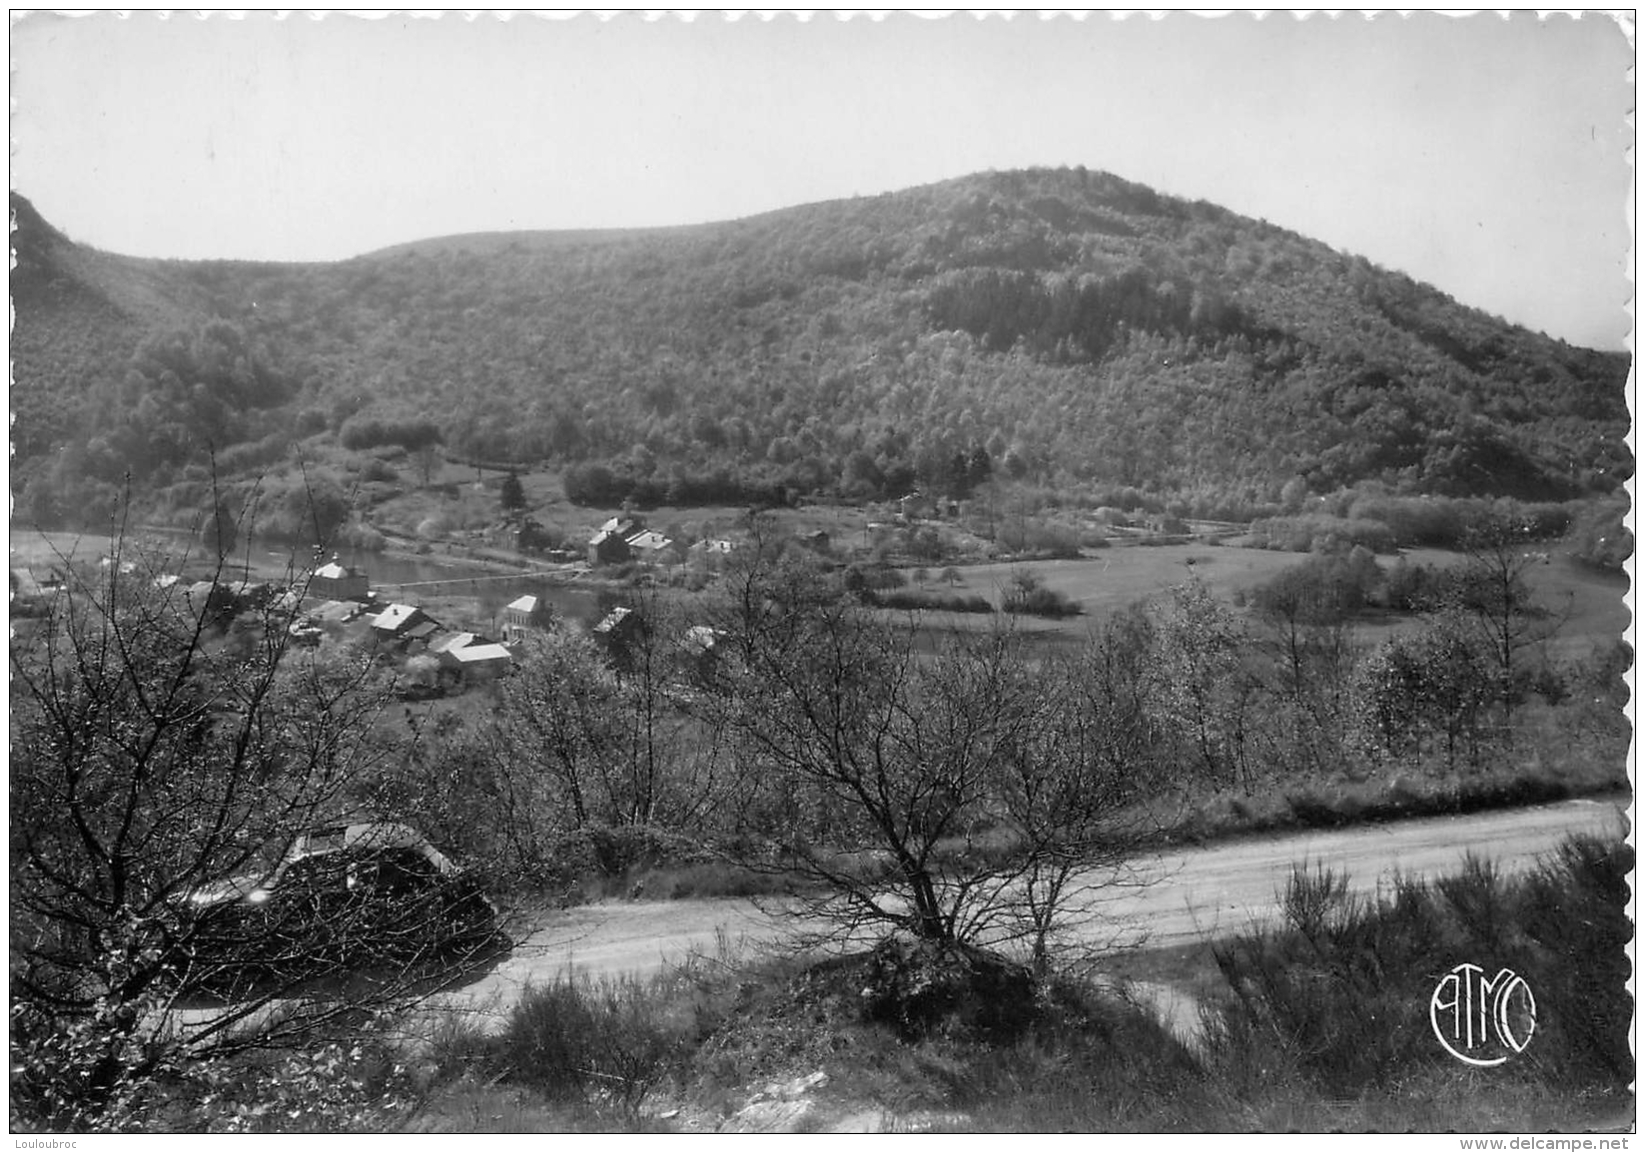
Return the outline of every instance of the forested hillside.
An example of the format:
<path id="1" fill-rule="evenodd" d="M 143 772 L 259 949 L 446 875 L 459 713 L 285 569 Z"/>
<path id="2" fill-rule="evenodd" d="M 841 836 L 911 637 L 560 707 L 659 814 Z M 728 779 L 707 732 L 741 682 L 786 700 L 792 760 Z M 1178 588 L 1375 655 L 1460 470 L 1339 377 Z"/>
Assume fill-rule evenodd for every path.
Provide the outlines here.
<path id="1" fill-rule="evenodd" d="M 139 493 L 196 492 L 209 450 L 229 477 L 381 443 L 439 436 L 454 455 L 562 466 L 573 499 L 725 500 L 758 490 L 891 497 L 916 487 L 960 493 L 983 477 L 1004 476 L 1059 489 L 1068 499 L 1121 504 L 1136 491 L 1178 498 L 1205 515 L 1240 515 L 1290 494 L 1378 482 L 1397 492 L 1563 499 L 1615 491 L 1629 474 L 1625 354 L 1578 349 L 1485 315 L 1410 279 L 1269 224 L 1165 196 L 1107 174 L 1076 169 L 985 173 L 897 193 L 800 207 L 729 223 L 647 231 L 489 234 L 424 241 L 334 264 L 151 261 L 94 253 L 60 236 L 14 193 L 13 481 L 23 514 L 49 522 L 96 514 L 128 473 Z"/>

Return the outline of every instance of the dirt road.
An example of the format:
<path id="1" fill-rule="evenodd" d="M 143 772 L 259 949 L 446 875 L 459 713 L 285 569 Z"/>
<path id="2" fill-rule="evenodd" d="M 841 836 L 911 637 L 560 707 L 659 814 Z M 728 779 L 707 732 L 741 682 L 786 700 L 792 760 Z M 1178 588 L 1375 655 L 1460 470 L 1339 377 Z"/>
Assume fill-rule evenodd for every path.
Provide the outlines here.
<path id="1" fill-rule="evenodd" d="M 1619 838 L 1627 830 L 1624 814 L 1614 801 L 1579 800 L 1539 807 L 1259 839 L 1161 854 L 1139 865 L 1138 879 L 1147 883 L 1110 890 L 1093 904 L 1092 932 L 1161 947 L 1230 935 L 1276 914 L 1277 900 L 1295 863 L 1348 872 L 1351 889 L 1368 893 L 1397 874 L 1431 877 L 1456 870 L 1468 852 L 1493 860 L 1507 873 L 1527 869 L 1570 833 L 1584 832 Z M 588 975 L 647 974 L 698 951 L 713 956 L 720 935 L 734 945 L 780 940 L 794 923 L 769 917 L 745 901 L 727 899 L 603 904 L 569 910 L 515 947 L 514 953 L 481 979 L 442 996 L 445 1005 L 489 1014 L 505 1012 L 528 983 L 542 984 L 571 969 Z"/>

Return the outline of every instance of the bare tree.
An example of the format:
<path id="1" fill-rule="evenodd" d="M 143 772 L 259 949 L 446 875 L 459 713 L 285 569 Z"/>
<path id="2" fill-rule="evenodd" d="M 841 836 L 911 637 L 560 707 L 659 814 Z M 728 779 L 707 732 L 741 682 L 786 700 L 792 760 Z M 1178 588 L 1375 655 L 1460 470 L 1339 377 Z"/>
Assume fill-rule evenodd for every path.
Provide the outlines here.
<path id="1" fill-rule="evenodd" d="M 1032 714 L 1019 746 L 1000 765 L 999 826 L 1010 832 L 1012 849 L 996 882 L 998 931 L 1005 937 L 1025 939 L 1036 973 L 1099 952 L 1110 941 L 1092 936 L 1091 907 L 1100 894 L 1122 886 L 1147 884 L 1154 878 L 1135 861 L 1166 832 L 1165 807 L 1177 773 L 1170 759 L 1158 756 L 1162 743 L 1140 688 L 1140 665 L 1146 661 L 1146 639 L 1126 618 L 1113 618 L 1094 632 L 1080 652 L 1052 655 L 1036 666 L 1024 661 L 1020 691 Z"/>
<path id="2" fill-rule="evenodd" d="M 610 661 L 588 637 L 563 627 L 540 632 L 527 646 L 512 675 L 499 689 L 501 705 L 494 730 L 494 772 L 507 842 L 541 870 L 569 833 L 695 827 L 710 808 L 716 791 L 717 736 L 686 708 L 683 696 L 691 668 L 689 647 L 682 643 L 683 622 L 654 597 L 640 597 L 631 611 L 632 629 L 620 661 Z M 601 867 L 620 867 L 628 862 L 608 858 Z"/>
<path id="3" fill-rule="evenodd" d="M 1144 718 L 1128 687 L 1113 680 L 1093 685 L 1080 663 L 1037 664 L 1010 630 L 940 641 L 920 631 L 918 620 L 873 612 L 842 596 L 824 575 L 794 563 L 767 560 L 735 574 L 723 626 L 733 642 L 715 691 L 705 702 L 730 736 L 740 786 L 732 850 L 743 863 L 797 877 L 794 908 L 826 937 L 863 941 L 899 931 L 939 944 L 1003 946 L 1026 941 L 1042 964 L 1075 913 L 1073 901 L 1143 841 L 1126 808 L 1148 787 L 1129 755 L 1146 739 Z M 1098 699 L 1106 711 L 1082 711 Z"/>
<path id="4" fill-rule="evenodd" d="M 200 914 L 196 896 L 234 877 L 267 878 L 307 831 L 354 814 L 383 765 L 374 729 L 382 703 L 355 661 L 288 648 L 283 619 L 265 607 L 251 644 L 228 644 L 204 598 L 189 599 L 183 582 L 156 581 L 164 565 L 128 545 L 120 534 L 104 564 L 75 568 L 48 613 L 14 632 L 11 648 L 11 984 L 14 1123 L 60 1130 L 115 1124 L 157 1077 L 210 1055 L 307 1042 L 356 1027 L 372 1011 L 402 1006 L 418 994 L 424 969 L 377 955 L 367 975 L 354 970 L 362 947 L 375 954 L 385 943 L 364 923 L 343 914 L 324 928 L 339 949 L 319 957 L 303 944 L 276 940 L 223 941 Z M 396 925 L 409 956 L 422 951 L 430 926 Z M 204 984 L 233 989 L 233 996 L 198 999 Z M 212 584 L 225 583 L 225 557 L 216 556 Z"/>
<path id="5" fill-rule="evenodd" d="M 1495 664 L 1496 695 L 1501 706 L 1504 729 L 1510 734 L 1514 707 L 1525 692 L 1527 654 L 1554 636 L 1569 614 L 1569 606 L 1557 611 L 1538 600 L 1527 578 L 1534 566 L 1547 560 L 1547 554 L 1533 550 L 1532 526 L 1526 520 L 1501 513 L 1489 513 L 1474 517 L 1465 529 L 1461 545 L 1466 559 L 1449 584 L 1447 601 L 1463 615 Z"/>

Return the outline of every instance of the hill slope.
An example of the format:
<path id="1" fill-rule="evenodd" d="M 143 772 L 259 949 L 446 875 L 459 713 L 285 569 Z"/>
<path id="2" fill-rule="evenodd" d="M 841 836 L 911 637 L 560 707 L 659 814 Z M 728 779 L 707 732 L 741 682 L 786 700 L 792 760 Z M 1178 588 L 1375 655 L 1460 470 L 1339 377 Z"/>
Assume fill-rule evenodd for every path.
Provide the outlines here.
<path id="1" fill-rule="evenodd" d="M 1464 307 L 1436 290 L 1261 221 L 1163 196 L 1110 175 L 1075 169 L 981 174 L 887 195 L 805 206 L 724 224 L 614 232 L 491 234 L 423 241 L 328 265 L 148 261 L 101 254 L 66 241 L 14 194 L 16 464 L 42 517 L 88 507 L 128 470 L 143 487 L 198 483 L 207 444 L 231 473 L 280 461 L 293 441 L 398 423 L 432 420 L 452 450 L 476 457 L 571 464 L 570 486 L 597 501 L 640 487 L 642 495 L 724 497 L 757 484 L 891 496 L 916 484 L 957 491 L 990 472 L 1055 486 L 1101 503 L 1132 487 L 1229 510 L 1269 501 L 1298 476 L 1316 493 L 1376 480 L 1400 491 L 1555 498 L 1614 490 L 1628 474 L 1625 356 L 1574 348 Z"/>

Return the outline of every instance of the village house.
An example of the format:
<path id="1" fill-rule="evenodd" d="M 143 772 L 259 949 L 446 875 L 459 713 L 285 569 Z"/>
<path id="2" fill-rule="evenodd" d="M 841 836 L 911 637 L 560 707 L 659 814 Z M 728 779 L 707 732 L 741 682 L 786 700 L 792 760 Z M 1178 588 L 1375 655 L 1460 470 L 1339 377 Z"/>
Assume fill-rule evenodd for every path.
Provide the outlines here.
<path id="1" fill-rule="evenodd" d="M 431 637 L 427 644 L 427 653 L 431 656 L 437 657 L 449 650 L 462 647 L 475 642 L 478 635 L 470 632 L 442 632 Z"/>
<path id="2" fill-rule="evenodd" d="M 621 514 L 603 523 L 588 545 L 588 559 L 591 566 L 621 563 L 632 559 L 654 564 L 666 560 L 674 543 L 662 534 L 646 529 L 639 518 Z"/>
<path id="3" fill-rule="evenodd" d="M 621 563 L 630 559 L 630 552 L 627 538 L 643 530 L 643 524 L 636 518 L 625 516 L 616 516 L 605 521 L 590 540 L 588 547 L 588 562 L 593 565 Z"/>
<path id="4" fill-rule="evenodd" d="M 504 607 L 503 631 L 505 644 L 517 644 L 531 632 L 544 628 L 551 620 L 551 612 L 547 602 L 543 598 L 530 594 L 519 597 Z"/>
<path id="5" fill-rule="evenodd" d="M 904 496 L 899 499 L 899 515 L 902 520 L 907 521 L 933 516 L 933 502 L 924 494 L 917 491 Z"/>
<path id="6" fill-rule="evenodd" d="M 394 642 L 405 643 L 415 640 L 426 640 L 442 627 L 419 607 L 405 604 L 391 604 L 373 619 L 370 627 L 373 637 L 380 642 Z"/>
<path id="7" fill-rule="evenodd" d="M 647 564 L 665 563 L 670 557 L 674 546 L 672 540 L 652 530 L 642 530 L 627 538 L 627 544 L 632 558 Z"/>
<path id="8" fill-rule="evenodd" d="M 189 585 L 185 590 L 185 598 L 190 609 L 195 615 L 210 620 L 232 616 L 238 608 L 233 591 L 227 586 L 208 580 L 203 580 Z"/>
<path id="9" fill-rule="evenodd" d="M 441 684 L 451 685 L 488 678 L 511 667 L 514 657 L 506 647 L 480 634 L 469 632 L 449 632 L 439 630 L 429 636 L 426 653 L 413 658 L 406 668 L 410 670 L 413 662 L 431 661 Z"/>
<path id="10" fill-rule="evenodd" d="M 693 561 L 700 561 L 711 568 L 716 568 L 735 551 L 735 543 L 726 539 L 702 539 L 691 545 L 687 551 L 689 559 Z"/>
<path id="11" fill-rule="evenodd" d="M 342 565 L 334 553 L 331 562 L 317 569 L 311 577 L 308 587 L 309 595 L 326 600 L 366 601 L 369 597 L 368 576 L 363 570 Z"/>
<path id="12" fill-rule="evenodd" d="M 451 660 L 464 680 L 486 679 L 500 675 L 511 667 L 514 658 L 512 653 L 504 646 L 496 643 L 476 643 L 449 650 L 441 656 L 442 663 Z"/>
<path id="13" fill-rule="evenodd" d="M 487 638 L 473 632 L 447 632 L 442 630 L 430 636 L 427 645 L 427 654 L 439 658 L 446 658 L 457 650 L 477 644 L 486 644 L 493 643 Z M 456 659 L 452 656 L 449 661 L 442 659 L 441 663 L 443 667 L 456 667 Z"/>

